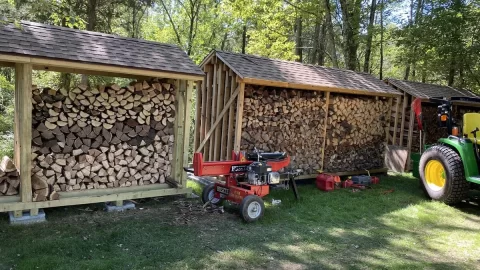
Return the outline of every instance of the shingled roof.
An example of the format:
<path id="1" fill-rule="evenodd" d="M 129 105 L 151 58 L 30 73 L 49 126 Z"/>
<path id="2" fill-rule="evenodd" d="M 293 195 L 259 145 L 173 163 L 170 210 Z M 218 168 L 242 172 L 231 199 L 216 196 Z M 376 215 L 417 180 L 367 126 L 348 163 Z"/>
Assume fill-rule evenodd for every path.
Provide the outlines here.
<path id="1" fill-rule="evenodd" d="M 469 91 L 465 90 L 456 89 L 452 87 L 433 84 L 424 83 L 393 79 L 388 78 L 386 82 L 411 95 L 420 98 L 444 97 L 448 98 L 453 97 L 479 97 Z"/>
<path id="2" fill-rule="evenodd" d="M 174 73 L 203 76 L 204 74 L 183 51 L 179 47 L 172 45 L 100 33 L 53 26 L 31 22 L 21 21 L 21 27 L 17 27 L 12 24 L 0 25 L 0 54 L 17 55 L 87 63 L 143 69 Z"/>
<path id="3" fill-rule="evenodd" d="M 310 85 L 313 90 L 313 88 L 335 91 L 335 89 L 352 90 L 352 92 L 379 95 L 399 95 L 401 93 L 370 74 L 357 72 L 352 71 L 305 64 L 297 62 L 272 59 L 250 55 L 213 50 L 204 60 L 201 65 L 202 67 L 214 54 L 238 75 L 241 79 L 253 79 L 265 82 L 267 86 L 273 84 L 270 82 L 287 83 L 293 85 L 303 85 L 306 90 Z"/>

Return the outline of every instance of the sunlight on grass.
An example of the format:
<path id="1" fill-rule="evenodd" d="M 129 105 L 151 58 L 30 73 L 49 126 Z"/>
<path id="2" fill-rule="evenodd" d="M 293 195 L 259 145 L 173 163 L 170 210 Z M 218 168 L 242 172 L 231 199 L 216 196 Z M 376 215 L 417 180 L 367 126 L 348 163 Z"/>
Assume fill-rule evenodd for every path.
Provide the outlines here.
<path id="1" fill-rule="evenodd" d="M 48 223 L 27 227 L 13 227 L 0 220 L 0 232 L 5 239 L 0 244 L 0 269 L 70 269 L 72 265 L 84 269 L 287 269 L 471 269 L 477 268 L 480 251 L 480 207 L 463 206 L 455 208 L 427 200 L 418 185 L 418 180 L 408 175 L 392 175 L 382 178 L 380 184 L 370 190 L 354 193 L 347 189 L 323 192 L 308 184 L 299 186 L 300 200 L 296 201 L 291 190 L 274 190 L 265 199 L 266 209 L 265 216 L 258 223 L 246 224 L 239 218 L 237 206 L 227 205 L 225 214 L 197 211 L 201 206 L 200 199 L 186 199 L 180 196 L 176 199 L 191 204 L 186 208 L 182 208 L 172 199 L 140 200 L 136 210 L 122 213 L 105 213 L 96 205 L 50 209 L 46 209 Z M 202 186 L 190 180 L 187 185 L 200 195 Z M 282 200 L 280 205 L 271 205 L 271 199 Z"/>

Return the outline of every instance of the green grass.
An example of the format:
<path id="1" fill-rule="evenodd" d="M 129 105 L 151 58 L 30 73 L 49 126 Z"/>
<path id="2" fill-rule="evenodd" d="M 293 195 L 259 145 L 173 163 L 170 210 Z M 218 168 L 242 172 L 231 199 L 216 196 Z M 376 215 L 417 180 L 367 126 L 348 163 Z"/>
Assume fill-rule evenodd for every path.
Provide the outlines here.
<path id="1" fill-rule="evenodd" d="M 228 208 L 225 214 L 201 212 L 199 199 L 163 198 L 152 200 L 138 200 L 137 210 L 121 213 L 104 213 L 98 205 L 46 209 L 48 223 L 32 226 L 9 226 L 5 215 L 0 222 L 0 269 L 114 269 L 373 269 L 475 269 L 480 265 L 480 207 L 465 205 L 455 208 L 426 200 L 418 186 L 417 179 L 399 175 L 382 178 L 381 184 L 371 190 L 354 193 L 347 190 L 338 190 L 328 193 L 317 190 L 312 185 L 300 187 L 301 200 L 296 202 L 291 191 L 275 190 L 266 198 L 267 210 L 263 219 L 254 224 L 243 224 L 233 206 Z M 273 198 L 282 200 L 281 205 L 273 207 L 270 203 Z M 392 193 L 382 194 L 389 189 L 395 189 Z"/>

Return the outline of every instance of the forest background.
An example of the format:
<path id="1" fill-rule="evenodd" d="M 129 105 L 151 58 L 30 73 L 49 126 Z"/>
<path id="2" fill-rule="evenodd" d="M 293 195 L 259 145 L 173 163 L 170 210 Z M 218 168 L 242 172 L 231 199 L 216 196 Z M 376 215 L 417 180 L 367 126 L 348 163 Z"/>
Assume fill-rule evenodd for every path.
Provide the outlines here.
<path id="1" fill-rule="evenodd" d="M 480 0 L 161 0 L 0 0 L 0 24 L 17 23 L 21 20 L 26 20 L 78 29 L 94 31 L 179 45 L 197 64 L 213 49 L 238 52 L 331 67 L 371 73 L 380 79 L 393 78 L 446 85 L 480 92 Z M 0 156 L 13 154 L 14 70 L 10 68 L 0 68 Z M 34 71 L 33 83 L 41 87 L 68 88 L 82 83 L 90 85 L 113 83 L 126 84 L 128 79 Z"/>

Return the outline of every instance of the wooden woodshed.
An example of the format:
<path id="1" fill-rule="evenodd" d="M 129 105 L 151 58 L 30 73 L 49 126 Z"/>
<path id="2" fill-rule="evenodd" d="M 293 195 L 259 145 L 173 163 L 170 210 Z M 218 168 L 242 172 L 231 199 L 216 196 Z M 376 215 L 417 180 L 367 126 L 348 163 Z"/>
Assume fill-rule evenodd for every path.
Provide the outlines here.
<path id="1" fill-rule="evenodd" d="M 384 81 L 392 87 L 401 92 L 403 96 L 395 106 L 393 112 L 399 111 L 393 114 L 398 116 L 398 123 L 395 127 L 391 125 L 389 131 L 389 137 L 388 144 L 391 145 L 403 147 L 408 151 L 407 161 L 409 161 L 411 152 L 420 152 L 420 134 L 414 112 L 411 108 L 412 101 L 418 98 L 422 99 L 422 113 L 425 130 L 425 143 L 430 144 L 435 143 L 438 139 L 448 135 L 445 129 L 438 128 L 437 123 L 437 104 L 429 102 L 429 98 L 472 97 L 479 97 L 471 92 L 466 90 L 456 89 L 452 87 L 425 83 L 408 81 L 388 78 Z M 466 102 L 457 102 L 453 107 L 454 115 L 458 118 L 466 112 L 480 111 L 478 104 Z M 407 162 L 406 167 L 407 171 L 411 169 L 411 163 Z"/>
<path id="2" fill-rule="evenodd" d="M 230 159 L 231 151 L 250 150 L 254 147 L 266 151 L 285 151 L 293 157 L 292 167 L 303 169 L 306 178 L 314 175 L 319 170 L 338 173 L 343 172 L 384 169 L 384 145 L 386 141 L 386 128 L 389 124 L 391 109 L 395 99 L 400 97 L 400 92 L 369 74 L 260 57 L 242 54 L 219 51 L 212 51 L 200 64 L 206 75 L 203 82 L 197 82 L 197 101 L 195 143 L 195 150 L 203 153 L 206 160 L 221 160 Z"/>
<path id="3" fill-rule="evenodd" d="M 120 204 L 123 200 L 189 193 L 183 168 L 188 158 L 191 95 L 195 82 L 203 79 L 204 74 L 181 49 L 175 46 L 147 41 L 22 21 L 19 27 L 9 24 L 0 26 L 0 65 L 15 68 L 15 150 L 14 163 L 0 165 L 0 212 L 13 211 L 17 217 L 26 209 L 33 215 L 37 214 L 39 208 L 102 202 L 116 202 Z M 56 89 L 32 87 L 32 70 L 54 71 L 128 78 L 134 78 L 134 82 L 123 87 L 115 85 L 88 87 L 82 84 L 72 89 Z M 3 177 L 6 170 L 10 177 Z"/>

